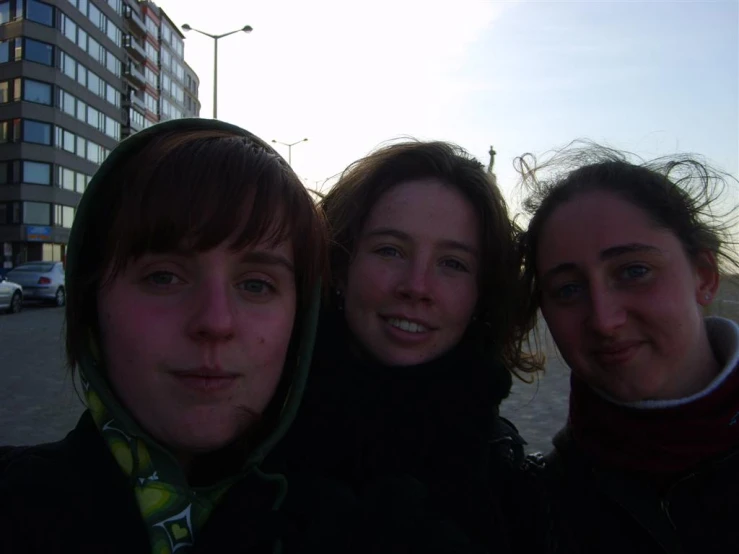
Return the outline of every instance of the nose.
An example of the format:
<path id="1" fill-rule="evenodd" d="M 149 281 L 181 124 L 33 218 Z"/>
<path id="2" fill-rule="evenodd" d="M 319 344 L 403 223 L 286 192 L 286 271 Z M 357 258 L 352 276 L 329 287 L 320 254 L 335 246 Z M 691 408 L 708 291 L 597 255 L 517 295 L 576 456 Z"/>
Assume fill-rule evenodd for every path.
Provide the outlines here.
<path id="1" fill-rule="evenodd" d="M 195 288 L 191 299 L 192 308 L 188 332 L 193 339 L 200 341 L 223 341 L 234 337 L 234 292 L 229 284 L 213 279 L 199 283 Z"/>
<path id="2" fill-rule="evenodd" d="M 611 336 L 615 334 L 621 326 L 625 325 L 627 318 L 627 311 L 619 297 L 618 292 L 597 285 L 590 288 L 590 303 L 588 317 L 588 322 L 590 326 L 594 331 L 603 336 Z"/>
<path id="3" fill-rule="evenodd" d="M 400 277 L 396 291 L 398 295 L 403 298 L 415 301 L 430 300 L 432 288 L 432 277 L 429 265 L 420 260 L 412 260 L 404 269 Z"/>

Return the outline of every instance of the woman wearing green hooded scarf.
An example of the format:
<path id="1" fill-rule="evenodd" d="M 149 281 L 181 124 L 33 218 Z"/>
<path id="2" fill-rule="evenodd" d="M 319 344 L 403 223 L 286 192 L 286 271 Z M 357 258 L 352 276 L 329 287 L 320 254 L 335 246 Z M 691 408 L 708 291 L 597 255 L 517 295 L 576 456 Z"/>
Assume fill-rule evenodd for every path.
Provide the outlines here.
<path id="1" fill-rule="evenodd" d="M 102 165 L 82 197 L 71 233 L 67 258 L 66 352 L 70 369 L 78 375 L 87 409 L 65 440 L 51 444 L 0 449 L 0 552 L 155 553 L 240 550 L 252 552 L 273 551 L 280 543 L 272 521 L 286 494 L 285 477 L 260 472 L 260 462 L 290 425 L 303 389 L 315 331 L 320 276 L 324 269 L 325 231 L 311 198 L 289 166 L 268 144 L 243 129 L 211 120 L 179 120 L 156 125 L 123 141 Z"/>

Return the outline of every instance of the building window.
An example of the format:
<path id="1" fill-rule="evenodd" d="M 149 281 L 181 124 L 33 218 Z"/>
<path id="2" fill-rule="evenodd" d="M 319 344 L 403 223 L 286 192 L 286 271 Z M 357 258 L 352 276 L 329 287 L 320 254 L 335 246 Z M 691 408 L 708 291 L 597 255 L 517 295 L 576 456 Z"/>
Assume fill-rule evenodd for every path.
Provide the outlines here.
<path id="1" fill-rule="evenodd" d="M 29 161 L 23 160 L 23 182 L 36 184 L 47 185 L 51 185 L 51 165 L 47 163 Z"/>
<path id="2" fill-rule="evenodd" d="M 62 14 L 61 19 L 61 25 L 64 36 L 72 42 L 76 44 L 77 38 L 77 26 L 75 22 L 64 14 Z"/>
<path id="3" fill-rule="evenodd" d="M 63 189 L 71 190 L 75 190 L 75 172 L 69 169 L 65 168 L 61 168 L 60 185 Z"/>
<path id="4" fill-rule="evenodd" d="M 75 211 L 73 207 L 67 206 L 55 206 L 59 210 L 56 215 L 61 216 L 56 220 L 56 224 L 62 227 L 67 228 L 71 228 L 73 220 L 75 215 Z"/>
<path id="5" fill-rule="evenodd" d="M 31 61 L 49 66 L 53 65 L 53 45 L 27 38 L 25 40 L 25 59 Z"/>
<path id="6" fill-rule="evenodd" d="M 0 41 L 0 63 L 4 63 L 10 61 L 10 40 Z"/>
<path id="7" fill-rule="evenodd" d="M 27 101 L 32 102 L 49 105 L 52 103 L 52 86 L 47 83 L 26 79 L 24 80 L 24 92 L 23 99 Z"/>
<path id="8" fill-rule="evenodd" d="M 52 27 L 54 26 L 53 13 L 53 7 L 45 3 L 34 0 L 26 0 L 26 16 L 29 20 Z"/>
<path id="9" fill-rule="evenodd" d="M 9 0 L 4 2 L 0 3 L 0 25 L 10 22 L 10 4 Z"/>
<path id="10" fill-rule="evenodd" d="M 0 185 L 5 184 L 9 182 L 8 176 L 9 166 L 8 162 L 0 162 Z M 2 219 L 0 219 L 0 223 L 2 223 Z"/>
<path id="11" fill-rule="evenodd" d="M 50 204 L 46 203 L 32 202 L 23 202 L 23 223 L 39 225 L 50 225 L 51 223 Z"/>
<path id="12" fill-rule="evenodd" d="M 51 124 L 33 120 L 23 120 L 23 139 L 24 141 L 38 144 L 51 145 Z"/>
<path id="13" fill-rule="evenodd" d="M 62 148 L 67 151 L 71 153 L 75 153 L 75 135 L 71 132 L 63 129 L 63 141 Z"/>

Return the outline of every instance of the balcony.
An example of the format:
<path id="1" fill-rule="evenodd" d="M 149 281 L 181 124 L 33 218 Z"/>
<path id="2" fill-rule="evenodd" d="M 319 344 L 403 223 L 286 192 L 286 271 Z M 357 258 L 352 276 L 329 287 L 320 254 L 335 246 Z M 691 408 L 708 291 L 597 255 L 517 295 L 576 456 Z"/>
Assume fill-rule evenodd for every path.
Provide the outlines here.
<path id="1" fill-rule="evenodd" d="M 130 107 L 135 107 L 141 110 L 142 112 L 146 110 L 146 106 L 145 101 L 143 97 L 136 94 L 135 89 L 130 88 L 128 94 L 124 99 L 124 104 Z"/>
<path id="2" fill-rule="evenodd" d="M 146 34 L 146 28 L 145 24 L 143 20 L 130 6 L 125 6 L 125 15 L 126 27 L 134 33 L 142 36 Z"/>
<path id="3" fill-rule="evenodd" d="M 127 51 L 131 57 L 138 61 L 142 63 L 146 61 L 146 52 L 144 48 L 138 43 L 132 35 L 128 34 L 124 36 L 124 45 Z"/>
<path id="4" fill-rule="evenodd" d="M 143 72 L 135 65 L 130 62 L 126 65 L 124 74 L 127 80 L 136 88 L 141 88 L 145 86 L 146 82 L 145 76 Z"/>

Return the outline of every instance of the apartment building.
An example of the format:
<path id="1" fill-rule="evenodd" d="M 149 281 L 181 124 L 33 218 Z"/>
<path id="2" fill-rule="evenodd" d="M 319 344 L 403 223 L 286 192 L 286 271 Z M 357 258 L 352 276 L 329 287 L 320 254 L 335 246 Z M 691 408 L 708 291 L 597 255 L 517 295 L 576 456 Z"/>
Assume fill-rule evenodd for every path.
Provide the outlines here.
<path id="1" fill-rule="evenodd" d="M 78 200 L 99 165 L 120 140 L 160 120 L 199 116 L 198 77 L 184 61 L 184 37 L 163 11 L 152 2 L 128 0 L 0 0 L 0 222 L 1 268 L 9 268 L 25 261 L 63 259 Z"/>

